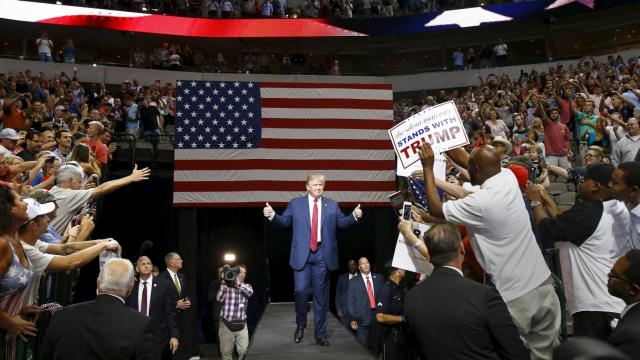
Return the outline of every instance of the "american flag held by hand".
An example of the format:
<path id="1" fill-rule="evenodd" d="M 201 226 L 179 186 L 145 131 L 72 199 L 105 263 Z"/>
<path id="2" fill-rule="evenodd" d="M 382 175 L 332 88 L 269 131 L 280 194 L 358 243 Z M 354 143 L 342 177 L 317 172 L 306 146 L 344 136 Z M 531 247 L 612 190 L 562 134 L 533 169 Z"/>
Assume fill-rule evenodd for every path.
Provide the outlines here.
<path id="1" fill-rule="evenodd" d="M 286 83 L 237 81 L 178 81 L 176 85 L 177 95 L 174 176 L 174 206 L 263 206 L 265 202 L 285 205 L 291 198 L 304 194 L 304 182 L 309 173 L 320 172 L 327 176 L 327 195 L 344 204 L 360 204 L 388 206 L 387 193 L 395 189 L 395 155 L 386 131 L 393 125 L 392 89 L 390 84 L 364 84 Z"/>

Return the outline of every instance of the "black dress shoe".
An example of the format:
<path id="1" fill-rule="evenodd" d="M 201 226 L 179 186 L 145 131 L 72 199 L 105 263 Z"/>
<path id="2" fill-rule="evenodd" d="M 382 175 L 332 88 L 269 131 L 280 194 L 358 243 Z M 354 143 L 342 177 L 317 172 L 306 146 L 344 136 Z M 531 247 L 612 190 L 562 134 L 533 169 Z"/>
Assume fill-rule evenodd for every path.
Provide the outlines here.
<path id="1" fill-rule="evenodd" d="M 321 338 L 316 340 L 318 345 L 323 346 L 329 346 L 329 341 L 325 338 Z"/>
<path id="2" fill-rule="evenodd" d="M 295 330 L 294 337 L 294 342 L 296 343 L 300 343 L 304 336 L 304 328 L 298 328 Z"/>

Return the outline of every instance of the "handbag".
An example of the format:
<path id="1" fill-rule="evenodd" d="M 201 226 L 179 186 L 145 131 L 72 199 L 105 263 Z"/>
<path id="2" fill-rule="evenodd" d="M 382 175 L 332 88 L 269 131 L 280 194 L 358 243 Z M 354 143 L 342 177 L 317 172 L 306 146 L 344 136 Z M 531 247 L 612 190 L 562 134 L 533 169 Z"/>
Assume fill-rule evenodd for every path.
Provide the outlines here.
<path id="1" fill-rule="evenodd" d="M 223 321 L 225 325 L 230 331 L 235 332 L 243 330 L 245 326 L 245 320 L 232 320 L 230 321 L 226 319 L 222 318 Z"/>

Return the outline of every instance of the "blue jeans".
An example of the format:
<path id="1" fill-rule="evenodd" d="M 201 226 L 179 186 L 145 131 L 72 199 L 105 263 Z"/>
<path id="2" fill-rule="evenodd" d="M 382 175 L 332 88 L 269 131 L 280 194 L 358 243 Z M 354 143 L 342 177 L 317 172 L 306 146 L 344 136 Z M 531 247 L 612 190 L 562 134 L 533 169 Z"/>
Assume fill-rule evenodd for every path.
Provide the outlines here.
<path id="1" fill-rule="evenodd" d="M 145 140 L 153 142 L 158 142 L 159 140 L 159 135 L 161 134 L 159 129 L 153 129 L 155 130 L 145 131 L 143 132 L 143 136 Z"/>
<path id="2" fill-rule="evenodd" d="M 53 62 L 52 57 L 50 53 L 39 53 L 39 60 L 45 62 Z"/>

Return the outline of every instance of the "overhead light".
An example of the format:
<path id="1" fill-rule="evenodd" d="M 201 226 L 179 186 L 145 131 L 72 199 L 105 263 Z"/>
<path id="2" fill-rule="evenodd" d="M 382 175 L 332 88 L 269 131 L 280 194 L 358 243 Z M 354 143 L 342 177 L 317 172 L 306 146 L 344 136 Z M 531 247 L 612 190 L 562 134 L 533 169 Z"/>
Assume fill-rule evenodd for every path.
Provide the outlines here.
<path id="1" fill-rule="evenodd" d="M 236 261 L 236 255 L 233 253 L 225 253 L 223 257 L 224 261 L 228 263 L 232 263 Z"/>
<path id="2" fill-rule="evenodd" d="M 62 2 L 60 1 L 56 1 L 57 6 L 58 5 L 62 5 Z"/>

